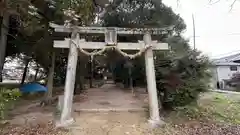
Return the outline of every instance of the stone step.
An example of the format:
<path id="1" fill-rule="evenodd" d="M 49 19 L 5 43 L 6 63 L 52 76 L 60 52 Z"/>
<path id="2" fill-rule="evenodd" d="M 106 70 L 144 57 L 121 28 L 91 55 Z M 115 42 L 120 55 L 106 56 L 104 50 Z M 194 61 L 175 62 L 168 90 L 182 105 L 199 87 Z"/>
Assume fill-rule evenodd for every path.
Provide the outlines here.
<path id="1" fill-rule="evenodd" d="M 102 108 L 88 109 L 80 108 L 82 109 L 78 108 L 80 109 L 75 109 L 74 112 L 144 112 L 149 110 L 146 108 Z"/>

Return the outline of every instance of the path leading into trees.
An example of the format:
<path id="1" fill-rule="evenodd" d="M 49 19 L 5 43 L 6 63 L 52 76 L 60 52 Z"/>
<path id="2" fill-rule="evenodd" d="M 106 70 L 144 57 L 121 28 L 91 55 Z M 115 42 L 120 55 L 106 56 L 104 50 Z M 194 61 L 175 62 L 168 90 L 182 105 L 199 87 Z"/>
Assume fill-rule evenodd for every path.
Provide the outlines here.
<path id="1" fill-rule="evenodd" d="M 78 101 L 77 100 L 76 96 L 74 106 L 75 112 L 75 123 L 71 126 L 70 131 L 71 135 L 152 135 L 155 133 L 149 128 L 148 119 L 148 112 L 146 111 L 146 107 L 148 103 L 147 98 L 147 94 L 145 93 L 145 89 L 141 88 L 135 88 L 135 95 L 131 94 L 131 90 L 122 89 L 113 84 L 106 84 L 100 88 L 88 89 L 84 100 Z"/>
<path id="2" fill-rule="evenodd" d="M 145 93 L 145 89 L 141 88 L 135 88 L 135 94 L 133 95 L 130 90 L 122 89 L 118 87 L 114 84 L 106 84 L 99 88 L 96 88 L 88 89 L 85 94 L 78 98 L 77 96 L 75 97 L 74 102 L 73 109 L 74 107 L 75 112 L 98 112 L 119 111 L 144 111 L 146 108 L 148 104 L 147 98 L 147 94 Z"/>

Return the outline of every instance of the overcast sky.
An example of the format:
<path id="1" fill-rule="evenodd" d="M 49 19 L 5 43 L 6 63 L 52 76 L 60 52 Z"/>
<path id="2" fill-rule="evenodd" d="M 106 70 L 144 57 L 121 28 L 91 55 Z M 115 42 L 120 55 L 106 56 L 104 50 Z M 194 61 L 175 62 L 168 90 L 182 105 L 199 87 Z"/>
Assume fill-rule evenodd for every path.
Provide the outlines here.
<path id="1" fill-rule="evenodd" d="M 179 0 L 179 3 L 177 3 L 177 0 L 162 0 L 166 5 L 171 6 L 174 11 L 179 14 L 184 20 L 187 26 L 187 30 L 185 31 L 184 36 L 190 40 L 191 47 L 193 44 L 193 33 L 192 14 L 194 14 L 196 31 L 196 48 L 200 50 L 211 57 L 218 57 L 231 54 L 240 52 L 240 1 L 235 3 L 233 8 L 230 12 L 231 7 L 231 3 L 235 0 L 221 0 L 215 4 L 211 4 L 219 0 L 213 0 L 210 4 L 208 0 Z"/>

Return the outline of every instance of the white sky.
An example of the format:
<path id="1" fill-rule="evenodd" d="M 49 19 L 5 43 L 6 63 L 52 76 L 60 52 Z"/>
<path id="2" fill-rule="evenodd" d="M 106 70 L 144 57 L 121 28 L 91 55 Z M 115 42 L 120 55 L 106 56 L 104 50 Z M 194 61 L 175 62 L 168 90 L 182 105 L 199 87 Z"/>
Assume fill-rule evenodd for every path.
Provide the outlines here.
<path id="1" fill-rule="evenodd" d="M 179 14 L 184 20 L 187 26 L 187 30 L 183 35 L 190 40 L 190 45 L 193 46 L 193 33 L 192 14 L 194 14 L 195 21 L 196 35 L 196 48 L 200 50 L 211 57 L 218 57 L 231 54 L 240 52 L 240 1 L 236 2 L 232 10 L 230 11 L 231 7 L 231 3 L 235 0 L 221 0 L 215 4 L 211 4 L 219 0 L 213 0 L 210 4 L 209 0 L 181 0 L 177 3 L 178 0 L 162 0 L 166 5 L 171 6 L 174 11 Z"/>

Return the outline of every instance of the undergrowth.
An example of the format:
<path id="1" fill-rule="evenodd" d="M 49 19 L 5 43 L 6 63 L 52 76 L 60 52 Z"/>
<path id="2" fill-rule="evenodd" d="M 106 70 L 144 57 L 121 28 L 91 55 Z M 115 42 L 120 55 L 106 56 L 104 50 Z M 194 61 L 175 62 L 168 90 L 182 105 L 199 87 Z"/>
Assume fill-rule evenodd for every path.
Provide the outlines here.
<path id="1" fill-rule="evenodd" d="M 0 88 L 0 120 L 5 119 L 6 116 L 9 110 L 10 109 L 14 108 L 14 104 L 21 95 L 21 94 L 18 89 L 12 89 Z"/>

